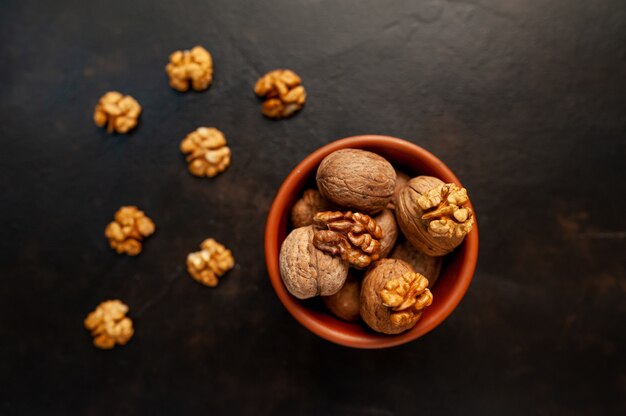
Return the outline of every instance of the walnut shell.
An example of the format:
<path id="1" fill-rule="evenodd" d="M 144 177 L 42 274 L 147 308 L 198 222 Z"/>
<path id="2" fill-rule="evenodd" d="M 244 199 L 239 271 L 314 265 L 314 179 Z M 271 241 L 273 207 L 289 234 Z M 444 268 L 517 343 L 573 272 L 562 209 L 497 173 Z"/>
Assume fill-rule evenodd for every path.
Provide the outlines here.
<path id="1" fill-rule="evenodd" d="M 348 273 L 348 263 L 339 257 L 335 257 L 315 248 L 312 242 L 314 231 L 312 225 L 295 229 L 289 234 L 282 244 L 279 261 L 282 280 L 290 293 L 301 300 L 319 295 L 327 296 L 338 292 L 344 284 Z"/>
<path id="2" fill-rule="evenodd" d="M 329 311 L 341 319 L 348 321 L 358 321 L 360 317 L 360 303 L 361 279 L 355 275 L 352 270 L 349 274 L 347 279 L 342 288 L 336 294 L 321 297 Z"/>
<path id="3" fill-rule="evenodd" d="M 446 184 L 437 178 L 426 176 L 420 176 L 410 180 L 400 192 L 395 212 L 399 227 L 405 236 L 413 246 L 430 256 L 442 256 L 448 254 L 464 241 L 465 235 L 434 236 L 429 230 L 429 224 L 437 221 L 432 221 L 422 218 L 425 214 L 424 210 L 418 205 L 418 199 L 437 187 Z M 472 219 L 469 219 L 467 229 L 471 230 L 471 225 Z"/>
<path id="4" fill-rule="evenodd" d="M 374 153 L 357 149 L 342 149 L 332 153 L 324 158 L 318 168 L 316 178 L 319 191 L 325 198 L 339 205 L 354 210 L 370 214 L 378 213 L 385 208 L 392 198 L 396 181 L 396 173 L 391 164 L 384 158 Z"/>
<path id="5" fill-rule="evenodd" d="M 379 258 L 386 258 L 395 245 L 398 235 L 398 226 L 393 212 L 389 209 L 385 209 L 373 219 L 377 222 L 376 223 L 382 228 L 383 236 L 380 242 L 380 253 Z"/>
<path id="6" fill-rule="evenodd" d="M 410 321 L 401 326 L 394 325 L 391 321 L 392 309 L 384 305 L 380 294 L 388 281 L 396 278 L 401 275 L 412 270 L 411 266 L 402 260 L 396 259 L 384 259 L 377 262 L 368 270 L 362 283 L 360 302 L 360 313 L 361 317 L 369 327 L 378 332 L 389 334 L 397 334 L 405 331 L 411 328 L 416 324 L 420 317 L 418 314 Z"/>
<path id="7" fill-rule="evenodd" d="M 415 272 L 417 272 L 425 276 L 429 282 L 428 288 L 432 288 L 435 284 L 440 274 L 442 263 L 442 257 L 437 257 L 429 256 L 418 250 L 410 244 L 406 239 L 396 245 L 390 256 L 392 258 L 403 260 L 411 266 Z"/>
<path id="8" fill-rule="evenodd" d="M 299 199 L 294 206 L 291 213 L 291 220 L 294 228 L 298 228 L 314 224 L 313 223 L 313 217 L 318 212 L 335 210 L 336 207 L 322 196 L 319 191 L 313 189 L 309 189 L 304 192 L 302 198 Z"/>
<path id="9" fill-rule="evenodd" d="M 396 179 L 393 197 L 388 206 L 389 209 L 396 209 L 397 205 L 397 201 L 399 197 L 401 189 L 404 188 L 410 179 L 410 176 L 400 171 L 396 170 Z"/>

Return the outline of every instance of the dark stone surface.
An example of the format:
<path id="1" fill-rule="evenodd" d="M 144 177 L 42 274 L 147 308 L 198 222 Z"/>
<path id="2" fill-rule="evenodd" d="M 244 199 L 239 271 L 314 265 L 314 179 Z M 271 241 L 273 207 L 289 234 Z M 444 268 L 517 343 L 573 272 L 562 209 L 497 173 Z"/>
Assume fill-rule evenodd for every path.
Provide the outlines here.
<path id="1" fill-rule="evenodd" d="M 423 414 L 626 414 L 626 376 L 626 260 L 625 172 L 626 150 L 626 4 L 621 0 L 584 0 L 351 1 L 219 1 L 1 2 L 0 9 L 0 138 L 1 239 L 0 244 L 0 414 L 340 414 L 363 415 Z M 367 132 L 404 137 L 434 152 L 456 172 L 471 193 L 482 228 L 479 265 L 469 292 L 456 312 L 439 328 L 411 345 L 380 351 L 359 351 L 333 345 L 309 333 L 286 312 L 271 289 L 265 270 L 262 244 L 265 215 L 282 178 L 309 152 L 332 140 Z M 276 123 L 262 118 L 251 87 L 260 74 L 277 67 L 289 67 L 301 75 L 310 97 L 303 112 L 291 119 Z M 190 177 L 177 147 L 184 134 L 201 125 L 214 125 L 226 133 L 234 153 L 232 168 L 212 181 Z M 106 298 L 121 298 L 130 305 L 137 331 L 129 346 L 104 352 L 94 349 L 81 321 L 89 310 Z M 206 45 L 215 59 L 215 84 L 205 93 L 180 94 L 169 88 L 163 68 L 169 52 L 198 44 Z M 109 249 L 102 230 L 121 204 L 139 204 L 159 227 L 138 258 L 120 257 Z M 201 287 L 185 274 L 184 257 L 209 235 L 233 248 L 238 264 L 216 290 Z M 92 125 L 92 110 L 99 96 L 114 88 L 137 97 L 144 109 L 139 128 L 129 136 L 111 136 Z"/>

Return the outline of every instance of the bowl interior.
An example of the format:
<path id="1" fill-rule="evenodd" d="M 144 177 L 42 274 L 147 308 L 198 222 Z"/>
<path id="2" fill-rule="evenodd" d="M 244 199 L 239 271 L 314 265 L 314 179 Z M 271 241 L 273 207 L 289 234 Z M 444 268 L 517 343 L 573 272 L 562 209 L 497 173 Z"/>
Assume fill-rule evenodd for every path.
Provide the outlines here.
<path id="1" fill-rule="evenodd" d="M 360 348 L 381 348 L 402 344 L 417 338 L 430 331 L 445 319 L 458 304 L 465 293 L 473 275 L 477 258 L 478 244 L 478 231 L 476 225 L 462 244 L 452 253 L 445 256 L 440 276 L 433 290 L 433 304 L 425 311 L 420 320 L 411 330 L 398 335 L 386 335 L 377 333 L 369 329 L 363 322 L 351 323 L 336 318 L 319 306 L 318 300 L 308 300 L 302 301 L 292 296 L 286 289 L 280 277 L 278 258 L 281 245 L 287 235 L 291 231 L 290 218 L 292 207 L 301 196 L 304 190 L 315 186 L 315 177 L 318 165 L 325 156 L 340 148 L 357 148 L 372 151 L 386 158 L 398 170 L 411 176 L 426 175 L 435 176 L 446 182 L 453 182 L 461 185 L 455 175 L 436 157 L 422 148 L 404 140 L 383 136 L 359 136 L 336 141 L 317 150 L 302 161 L 289 175 L 279 190 L 270 211 L 266 227 L 265 245 L 267 266 L 271 282 L 279 298 L 292 315 L 302 324 L 310 330 L 323 338 L 342 345 Z"/>

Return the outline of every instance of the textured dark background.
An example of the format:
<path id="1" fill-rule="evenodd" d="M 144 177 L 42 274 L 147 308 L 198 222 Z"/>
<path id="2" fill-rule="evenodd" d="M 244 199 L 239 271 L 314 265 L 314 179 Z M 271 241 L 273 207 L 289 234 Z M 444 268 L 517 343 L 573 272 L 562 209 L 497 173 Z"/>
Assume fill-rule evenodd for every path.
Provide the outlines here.
<path id="1" fill-rule="evenodd" d="M 310 1 L 202 1 L 10 2 L 0 1 L 0 167 L 0 210 L 0 414 L 326 414 L 378 415 L 411 414 L 624 414 L 626 410 L 626 223 L 625 206 L 626 118 L 626 5 L 623 0 Z M 434 152 L 454 170 L 470 191 L 481 225 L 480 263 L 469 291 L 458 309 L 443 325 L 415 343 L 382 351 L 360 351 L 333 345 L 309 333 L 287 313 L 271 289 L 265 269 L 262 243 L 265 214 L 282 179 L 309 152 L 333 140 L 367 132 L 403 137 Z M 251 87 L 260 74 L 278 67 L 289 67 L 301 75 L 310 97 L 304 110 L 292 119 L 274 123 L 262 117 Z M 216 126 L 226 133 L 234 153 L 232 168 L 212 181 L 189 176 L 177 145 L 185 134 L 201 125 Z M 120 298 L 130 305 L 137 333 L 128 346 L 105 352 L 94 349 L 81 321 L 94 306 L 106 298 Z M 199 44 L 206 46 L 215 58 L 215 82 L 208 92 L 180 94 L 169 88 L 163 68 L 170 52 Z M 104 227 L 121 204 L 138 204 L 155 220 L 158 230 L 137 259 L 114 254 L 103 236 Z M 184 257 L 209 235 L 233 248 L 238 265 L 216 289 L 203 288 L 185 274 Z M 111 136 L 92 124 L 92 110 L 99 96 L 112 88 L 135 96 L 145 109 L 138 129 L 130 136 Z"/>

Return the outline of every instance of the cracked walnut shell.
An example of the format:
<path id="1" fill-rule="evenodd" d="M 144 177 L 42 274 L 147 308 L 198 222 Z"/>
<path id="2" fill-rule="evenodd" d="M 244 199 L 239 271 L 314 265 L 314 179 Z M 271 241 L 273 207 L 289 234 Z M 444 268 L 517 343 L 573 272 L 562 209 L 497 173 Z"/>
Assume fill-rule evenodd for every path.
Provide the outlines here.
<path id="1" fill-rule="evenodd" d="M 105 235 L 108 239 L 111 247 L 116 250 L 118 254 L 127 254 L 133 256 L 137 255 L 141 252 L 143 239 L 151 235 L 155 232 L 155 226 L 154 222 L 135 206 L 122 206 L 116 213 L 113 221 L 106 226 Z"/>
<path id="2" fill-rule="evenodd" d="M 313 240 L 315 247 L 323 251 L 328 252 L 334 256 L 338 255 L 358 269 L 366 268 L 373 261 L 379 259 L 381 248 L 382 230 L 375 220 L 367 215 L 358 212 L 354 213 L 350 212 L 328 211 L 316 213 L 313 221 L 316 229 Z"/>
<path id="3" fill-rule="evenodd" d="M 209 287 L 214 287 L 218 285 L 220 277 L 234 267 L 235 262 L 231 251 L 224 246 L 213 239 L 210 238 L 203 241 L 200 246 L 202 251 L 190 253 L 187 257 L 186 263 L 188 272 L 195 280 Z"/>
<path id="4" fill-rule="evenodd" d="M 132 97 L 116 91 L 111 91 L 102 96 L 96 106 L 93 117 L 95 124 L 99 127 L 107 126 L 107 132 L 127 133 L 137 125 L 142 109 L 139 103 Z"/>
<path id="5" fill-rule="evenodd" d="M 284 118 L 290 116 L 302 108 L 306 99 L 306 92 L 301 83 L 300 77 L 291 70 L 282 69 L 278 69 L 269 72 L 259 79 L 255 85 L 254 90 L 257 96 L 267 99 L 262 103 L 262 113 L 269 118 Z"/>
<path id="6" fill-rule="evenodd" d="M 93 338 L 93 344 L 100 349 L 112 349 L 116 344 L 125 345 L 134 334 L 133 324 L 130 318 L 125 316 L 128 311 L 128 306 L 118 300 L 109 300 L 99 304 L 97 308 L 89 314 L 84 321 L 85 328 L 90 331 Z"/>
<path id="7" fill-rule="evenodd" d="M 431 304 L 433 299 L 432 294 L 428 288 L 428 280 L 423 275 L 413 272 L 410 266 L 401 260 L 393 259 L 383 259 L 375 264 L 367 273 L 362 283 L 361 298 L 361 317 L 374 331 L 390 334 L 397 334 L 412 328 L 419 320 L 425 308 Z"/>
<path id="8" fill-rule="evenodd" d="M 337 293 L 345 283 L 348 273 L 349 267 L 348 263 L 339 257 L 335 257 L 315 247 L 313 243 L 314 231 L 312 225 L 292 230 L 282 244 L 279 259 L 281 277 L 288 291 L 294 296 L 300 299 L 305 299 L 320 295 L 327 296 Z"/>
<path id="9" fill-rule="evenodd" d="M 181 50 L 173 52 L 169 57 L 169 62 L 166 66 L 166 72 L 169 77 L 169 85 L 178 91 L 185 92 L 191 87 L 198 92 L 206 89 L 211 85 L 213 77 L 213 64 L 211 54 L 201 46 L 197 46 L 189 50 Z"/>
<path id="10" fill-rule="evenodd" d="M 368 214 L 376 214 L 386 207 L 393 198 L 396 181 L 396 173 L 392 165 L 384 158 L 374 153 L 358 149 L 341 149 L 330 154 L 323 159 L 318 168 L 316 175 L 316 179 L 319 191 L 328 200 L 340 206 Z"/>
<path id="11" fill-rule="evenodd" d="M 420 176 L 410 180 L 400 193 L 396 214 L 399 226 L 409 241 L 418 249 L 431 256 L 442 256 L 449 253 L 461 244 L 467 234 L 471 231 L 474 221 L 471 209 L 465 206 L 469 201 L 466 188 L 459 188 L 455 183 L 445 183 L 436 178 L 427 176 Z"/>
<path id="12" fill-rule="evenodd" d="M 231 151 L 227 144 L 226 138 L 222 132 L 215 128 L 200 127 L 186 136 L 180 143 L 180 151 L 187 155 L 188 169 L 191 174 L 201 177 L 213 177 L 227 169 L 231 161 Z"/>

